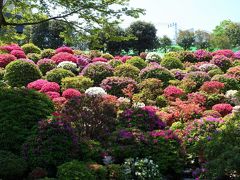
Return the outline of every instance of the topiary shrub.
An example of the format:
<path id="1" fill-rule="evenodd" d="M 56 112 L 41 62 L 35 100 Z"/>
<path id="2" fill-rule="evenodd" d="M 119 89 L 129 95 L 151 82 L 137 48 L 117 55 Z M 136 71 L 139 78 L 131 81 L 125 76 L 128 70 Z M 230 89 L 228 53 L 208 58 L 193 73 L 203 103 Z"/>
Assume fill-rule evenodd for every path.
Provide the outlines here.
<path id="1" fill-rule="evenodd" d="M 31 136 L 26 141 L 23 146 L 23 155 L 30 167 L 41 167 L 47 169 L 50 174 L 54 174 L 57 166 L 58 166 L 65 162 L 70 161 L 76 158 L 82 158 L 78 156 L 79 150 L 79 146 L 78 137 L 69 123 L 62 122 L 60 118 L 55 119 L 54 119 L 49 122 L 44 120 L 40 122 L 37 131 Z"/>
<path id="2" fill-rule="evenodd" d="M 22 46 L 21 47 L 26 54 L 30 53 L 34 53 L 39 54 L 41 53 L 41 49 L 32 43 L 27 43 L 29 44 L 25 44 Z"/>
<path id="3" fill-rule="evenodd" d="M 115 58 L 110 54 L 108 53 L 104 54 L 102 54 L 101 57 L 104 58 L 108 60 L 111 60 Z"/>
<path id="4" fill-rule="evenodd" d="M 101 83 L 103 79 L 113 76 L 113 69 L 109 64 L 101 62 L 97 62 L 89 64 L 83 69 L 81 74 L 87 77 L 88 77 L 94 81 L 94 85 L 96 86 L 100 84 Z"/>
<path id="5" fill-rule="evenodd" d="M 103 89 L 107 91 L 108 94 L 114 95 L 119 97 L 124 96 L 125 96 L 122 90 L 126 88 L 130 85 L 136 90 L 137 88 L 137 82 L 134 80 L 130 78 L 124 77 L 109 77 L 105 79 L 104 79 L 100 85 Z"/>
<path id="6" fill-rule="evenodd" d="M 20 157 L 8 151 L 6 151 L 0 150 L 0 165 L 1 163 L 0 170 L 0 178 L 6 180 L 4 179 L 9 180 L 22 179 L 25 172 L 26 172 L 27 168 L 27 163 Z"/>
<path id="7" fill-rule="evenodd" d="M 22 89 L 9 89 L 3 88 L 0 92 L 0 127 L 1 125 L 0 134 L 0 139 L 1 149 L 14 151 L 15 152 L 20 152 L 18 151 L 26 137 L 32 133 L 32 127 L 37 124 L 38 121 L 45 118 L 51 114 L 54 110 L 54 106 L 50 99 L 45 96 L 45 95 L 32 90 Z"/>
<path id="8" fill-rule="evenodd" d="M 74 54 L 74 52 L 72 48 L 66 46 L 62 46 L 62 47 L 57 48 L 55 51 L 56 54 L 63 52 L 68 52 L 66 53 Z"/>
<path id="9" fill-rule="evenodd" d="M 183 64 L 180 60 L 180 59 L 173 57 L 166 57 L 168 58 L 163 58 L 163 60 L 161 62 L 161 66 L 162 66 L 168 69 L 183 69 Z"/>
<path id="10" fill-rule="evenodd" d="M 46 75 L 47 72 L 57 67 L 56 63 L 52 60 L 50 59 L 42 59 L 38 61 L 37 64 L 39 68 L 43 75 Z"/>
<path id="11" fill-rule="evenodd" d="M 123 64 L 121 65 L 120 65 L 116 67 L 114 72 L 114 76 L 123 77 L 128 77 L 133 79 L 136 80 L 138 79 L 140 71 L 138 68 L 130 64 Z"/>
<path id="12" fill-rule="evenodd" d="M 212 77 L 216 75 L 222 75 L 225 73 L 219 68 L 211 70 L 208 72 L 208 73 L 210 77 Z"/>
<path id="13" fill-rule="evenodd" d="M 68 61 L 72 62 L 77 63 L 77 59 L 78 60 L 76 56 L 72 54 L 65 52 L 61 52 L 55 55 L 51 58 L 56 64 L 60 64 L 59 63 L 64 61 Z"/>
<path id="14" fill-rule="evenodd" d="M 61 80 L 67 77 L 73 77 L 75 76 L 71 71 L 60 68 L 55 68 L 57 69 L 54 69 L 50 71 L 49 70 L 46 74 L 46 78 L 48 81 L 55 82 L 59 84 L 61 84 Z"/>
<path id="15" fill-rule="evenodd" d="M 75 160 L 70 162 L 65 163 L 60 166 L 58 166 L 58 169 L 57 176 L 59 180 L 74 179 L 78 179 L 95 180 L 96 178 L 96 177 L 94 173 L 86 164 L 86 163 Z"/>
<path id="16" fill-rule="evenodd" d="M 0 68 L 4 68 L 11 62 L 17 59 L 16 58 L 16 57 L 10 54 L 0 54 Z"/>
<path id="17" fill-rule="evenodd" d="M 195 71 L 197 72 L 191 72 L 185 75 L 187 76 L 184 77 L 184 81 L 188 80 L 192 81 L 196 83 L 196 88 L 200 88 L 204 82 L 209 81 L 210 81 L 211 78 L 210 77 L 207 73 L 199 71 Z"/>
<path id="18" fill-rule="evenodd" d="M 27 58 L 31 60 L 36 63 L 41 59 L 41 56 L 39 54 L 33 53 L 29 53 L 28 55 L 27 53 Z"/>
<path id="19" fill-rule="evenodd" d="M 72 88 L 78 90 L 82 93 L 84 93 L 86 90 L 87 89 L 93 86 L 94 84 L 94 83 L 90 78 L 82 76 L 77 76 L 75 77 L 67 77 L 63 79 L 62 78 L 61 84 L 62 90 L 67 90 L 65 89 Z"/>
<path id="20" fill-rule="evenodd" d="M 59 63 L 57 67 L 60 68 L 62 68 L 70 71 L 74 73 L 74 74 L 78 74 L 79 73 L 79 69 L 77 68 L 77 64 L 69 61 L 64 61 L 60 63 Z"/>
<path id="21" fill-rule="evenodd" d="M 22 58 L 26 58 L 26 57 L 25 53 L 21 50 L 12 50 L 10 54 L 13 55 L 18 59 Z"/>
<path id="22" fill-rule="evenodd" d="M 113 59 L 109 61 L 108 60 L 108 64 L 109 64 L 114 68 L 115 68 L 120 65 L 124 63 L 120 60 L 114 59 Z"/>
<path id="23" fill-rule="evenodd" d="M 41 59 L 48 58 L 52 58 L 50 57 L 54 56 L 55 52 L 55 50 L 51 49 L 44 49 L 43 51 L 42 49 L 41 55 Z"/>
<path id="24" fill-rule="evenodd" d="M 137 56 L 133 57 L 125 62 L 128 64 L 130 64 L 136 67 L 141 70 L 142 69 L 146 67 L 147 65 L 147 63 L 141 58 Z"/>
<path id="25" fill-rule="evenodd" d="M 6 66 L 6 72 L 4 76 L 4 80 L 7 81 L 8 84 L 13 87 L 18 87 L 25 86 L 29 83 L 38 79 L 41 79 L 41 73 L 37 66 L 27 62 L 19 60 L 15 60 L 17 61 L 12 62 Z"/>
<path id="26" fill-rule="evenodd" d="M 140 75 L 140 77 L 141 79 L 154 78 L 160 79 L 163 83 L 164 86 L 167 86 L 168 85 L 170 80 L 174 80 L 175 79 L 173 74 L 167 69 L 157 64 L 152 64 L 147 67 L 141 70 Z"/>
<path id="27" fill-rule="evenodd" d="M 239 90 L 240 86 L 240 82 L 237 79 L 223 75 L 215 75 L 217 76 L 213 76 L 211 80 L 214 81 L 218 81 L 224 83 L 224 87 L 223 91 L 225 92 L 229 90 Z"/>
<path id="28" fill-rule="evenodd" d="M 159 54 L 154 52 L 151 52 L 147 54 L 146 58 L 146 62 L 149 62 L 147 63 L 152 62 L 160 63 L 162 59 L 160 55 Z"/>
<path id="29" fill-rule="evenodd" d="M 212 54 L 209 52 L 205 50 L 201 49 L 200 49 L 196 51 L 195 52 L 194 54 L 198 62 L 210 61 L 212 58 Z"/>
<path id="30" fill-rule="evenodd" d="M 183 51 L 179 53 L 178 58 L 183 62 L 187 62 L 185 61 L 190 62 L 196 62 L 196 59 L 195 54 L 189 51 Z"/>

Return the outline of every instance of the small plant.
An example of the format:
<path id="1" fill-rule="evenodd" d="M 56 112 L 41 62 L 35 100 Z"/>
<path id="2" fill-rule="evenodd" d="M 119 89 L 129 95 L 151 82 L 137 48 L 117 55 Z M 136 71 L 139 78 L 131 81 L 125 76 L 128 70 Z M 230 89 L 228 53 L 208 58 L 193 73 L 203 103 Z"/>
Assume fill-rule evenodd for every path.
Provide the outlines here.
<path id="1" fill-rule="evenodd" d="M 161 66 L 162 66 L 168 69 L 183 69 L 183 65 L 180 59 L 179 59 L 175 57 L 165 57 L 167 58 L 163 58 L 163 60 L 161 62 Z"/>
<path id="2" fill-rule="evenodd" d="M 137 80 L 139 76 L 140 70 L 136 67 L 130 64 L 122 64 L 124 65 L 120 65 L 115 68 L 114 75 L 120 77 L 127 77 L 131 78 L 135 80 Z"/>
<path id="3" fill-rule="evenodd" d="M 54 69 L 50 71 L 49 70 L 46 74 L 46 78 L 48 81 L 55 82 L 59 84 L 61 84 L 61 80 L 67 77 L 72 77 L 76 76 L 70 71 L 65 69 L 59 68 L 55 68 L 57 69 Z"/>
<path id="4" fill-rule="evenodd" d="M 41 52 L 40 48 L 35 45 L 31 43 L 27 44 L 25 44 L 21 47 L 26 54 L 31 53 L 33 53 L 40 54 Z"/>

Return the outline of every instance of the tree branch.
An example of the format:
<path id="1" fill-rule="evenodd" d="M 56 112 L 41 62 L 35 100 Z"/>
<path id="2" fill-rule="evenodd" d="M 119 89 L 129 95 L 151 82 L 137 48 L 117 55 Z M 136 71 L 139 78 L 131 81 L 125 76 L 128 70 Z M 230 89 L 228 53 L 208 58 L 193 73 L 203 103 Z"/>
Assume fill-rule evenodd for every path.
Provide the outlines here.
<path id="1" fill-rule="evenodd" d="M 60 19 L 65 18 L 76 13 L 82 9 L 81 7 L 80 9 L 73 11 L 67 14 L 61 16 L 57 16 L 42 20 L 34 22 L 30 22 L 18 23 L 14 23 L 3 21 L 1 22 L 0 20 L 0 27 L 1 25 L 5 26 L 10 25 L 10 26 L 14 26 L 29 25 L 33 25 L 42 23 L 47 22 L 51 20 Z M 0 18 L 1 21 L 1 17 Z M 1 13 L 0 15 L 1 16 Z"/>

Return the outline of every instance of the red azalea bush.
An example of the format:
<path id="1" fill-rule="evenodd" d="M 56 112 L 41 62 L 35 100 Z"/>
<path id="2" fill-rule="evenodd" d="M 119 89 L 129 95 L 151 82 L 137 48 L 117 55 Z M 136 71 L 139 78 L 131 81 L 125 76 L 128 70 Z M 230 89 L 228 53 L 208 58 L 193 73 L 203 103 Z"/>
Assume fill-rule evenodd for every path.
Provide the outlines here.
<path id="1" fill-rule="evenodd" d="M 51 92 L 49 91 L 54 92 L 60 92 L 60 86 L 55 82 L 48 82 L 44 84 L 41 89 L 40 92 Z"/>
<path id="2" fill-rule="evenodd" d="M 214 55 L 212 56 L 218 55 L 222 55 L 226 57 L 230 58 L 234 57 L 234 52 L 233 51 L 228 49 L 223 49 L 225 50 L 218 50 L 212 53 Z"/>
<path id="3" fill-rule="evenodd" d="M 51 58 L 55 63 L 59 64 L 61 62 L 66 61 L 70 61 L 76 63 L 77 63 L 78 59 L 77 57 L 72 54 L 65 52 L 61 52 L 55 55 Z"/>
<path id="4" fill-rule="evenodd" d="M 96 57 L 92 59 L 92 62 L 107 62 L 108 60 L 106 58 L 100 57 Z"/>
<path id="5" fill-rule="evenodd" d="M 231 113 L 233 109 L 233 107 L 229 104 L 225 104 L 227 103 L 223 104 L 225 103 L 221 104 L 217 104 L 212 107 L 212 110 L 214 110 L 218 112 L 223 116 L 227 116 L 226 115 Z"/>
<path id="6" fill-rule="evenodd" d="M 91 61 L 90 57 L 89 57 L 85 55 L 80 55 L 75 57 L 77 57 L 77 65 L 80 67 L 84 67 L 90 63 Z"/>
<path id="7" fill-rule="evenodd" d="M 56 92 L 49 91 L 44 93 L 51 99 L 59 98 L 60 97 L 60 93 Z"/>
<path id="8" fill-rule="evenodd" d="M 125 110 L 120 116 L 120 122 L 123 127 L 128 128 L 135 128 L 139 129 L 143 131 L 151 131 L 155 130 L 164 129 L 166 125 L 162 120 L 157 114 L 157 112 L 160 110 L 156 107 L 152 106 L 146 106 L 142 108 L 129 109 Z"/>
<path id="9" fill-rule="evenodd" d="M 45 86 L 45 84 L 49 82 L 46 80 L 40 79 L 35 81 L 34 81 L 28 84 L 27 87 L 29 89 L 33 89 L 39 91 L 40 91 L 44 84 Z"/>
<path id="10" fill-rule="evenodd" d="M 58 48 L 55 50 L 56 55 L 57 54 L 62 52 L 71 53 L 69 54 L 74 54 L 74 52 L 72 48 L 65 46 L 63 46 Z"/>
<path id="11" fill-rule="evenodd" d="M 168 86 L 168 87 L 164 89 L 164 96 L 170 99 L 174 99 L 178 98 L 184 94 L 183 90 L 175 86 Z"/>
<path id="12" fill-rule="evenodd" d="M 15 57 L 19 59 L 22 58 L 26 58 L 26 55 L 24 51 L 20 50 L 12 50 L 10 54 L 14 55 Z"/>
<path id="13" fill-rule="evenodd" d="M 9 63 L 17 59 L 16 57 L 10 54 L 0 54 L 0 66 L 1 68 L 5 68 Z"/>
<path id="14" fill-rule="evenodd" d="M 66 98 L 67 99 L 74 98 L 72 97 L 77 97 L 81 96 L 81 94 L 78 90 L 70 88 L 68 90 L 67 88 L 64 92 L 63 90 L 62 96 Z"/>
<path id="15" fill-rule="evenodd" d="M 206 81 L 208 82 L 203 82 L 205 83 L 201 86 L 200 90 L 201 90 L 208 93 L 219 93 L 224 87 L 224 83 L 223 83 L 216 81 Z"/>
<path id="16" fill-rule="evenodd" d="M 195 51 L 194 55 L 195 53 L 195 57 L 199 63 L 200 60 L 201 61 L 210 61 L 212 58 L 212 54 L 209 52 L 205 50 L 201 49 L 200 49 L 196 51 Z"/>

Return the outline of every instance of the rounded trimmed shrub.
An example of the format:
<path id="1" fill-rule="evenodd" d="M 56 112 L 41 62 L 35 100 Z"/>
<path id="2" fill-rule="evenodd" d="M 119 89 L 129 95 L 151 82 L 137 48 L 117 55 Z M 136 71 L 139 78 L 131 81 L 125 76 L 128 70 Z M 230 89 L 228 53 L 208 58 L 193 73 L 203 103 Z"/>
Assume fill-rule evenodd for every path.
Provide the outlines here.
<path id="1" fill-rule="evenodd" d="M 189 51 L 183 51 L 179 53 L 178 58 L 183 62 L 187 62 L 185 61 L 190 62 L 196 62 L 196 58 L 194 53 Z"/>
<path id="2" fill-rule="evenodd" d="M 66 98 L 67 99 L 71 99 L 72 98 L 81 96 L 81 94 L 78 90 L 70 88 L 68 90 L 67 88 L 64 92 L 63 90 L 62 96 Z"/>
<path id="3" fill-rule="evenodd" d="M 94 83 L 90 78 L 82 76 L 77 76 L 75 77 L 67 77 L 63 79 L 62 78 L 61 84 L 62 90 L 67 90 L 65 89 L 72 88 L 78 90 L 82 93 L 84 93 L 86 90 L 94 85 Z"/>
<path id="4" fill-rule="evenodd" d="M 39 68 L 43 75 L 46 75 L 47 72 L 57 67 L 56 63 L 52 60 L 50 59 L 48 59 L 44 58 L 46 59 L 42 59 L 37 62 L 37 64 Z"/>
<path id="5" fill-rule="evenodd" d="M 6 66 L 6 72 L 4 76 L 4 80 L 7 81 L 8 84 L 13 87 L 18 87 L 25 86 L 29 83 L 41 78 L 42 75 L 41 74 L 40 70 L 34 65 L 30 63 L 24 61 L 18 60 L 12 62 Z"/>
<path id="6" fill-rule="evenodd" d="M 25 53 L 21 50 L 13 50 L 13 52 L 12 50 L 10 54 L 13 55 L 18 59 L 22 58 L 26 58 L 26 57 Z"/>
<path id="7" fill-rule="evenodd" d="M 174 80 L 175 78 L 173 74 L 167 69 L 157 64 L 153 64 L 141 70 L 140 74 L 140 78 L 142 79 L 155 78 L 160 79 L 163 83 L 164 86 L 167 86 L 168 85 L 170 80 Z"/>
<path id="8" fill-rule="evenodd" d="M 201 49 L 200 49 L 196 51 L 195 52 L 194 54 L 198 62 L 210 61 L 212 58 L 212 54 L 209 52 L 205 50 Z"/>
<path id="9" fill-rule="evenodd" d="M 123 62 L 121 60 L 113 59 L 109 61 L 108 60 L 108 64 L 110 64 L 113 68 L 117 68 L 116 67 L 123 64 Z"/>
<path id="10" fill-rule="evenodd" d="M 231 67 L 232 63 L 230 59 L 223 55 L 215 55 L 211 61 L 211 63 L 212 63 L 218 66 L 219 67 L 225 72 Z"/>
<path id="11" fill-rule="evenodd" d="M 137 82 L 134 80 L 130 78 L 126 77 L 109 77 L 105 79 L 104 79 L 101 84 L 100 86 L 105 90 L 106 90 L 108 94 L 114 95 L 119 97 L 124 96 L 125 96 L 122 90 L 126 88 L 130 85 L 132 85 L 135 90 L 137 87 Z"/>
<path id="12" fill-rule="evenodd" d="M 161 66 L 162 66 L 168 69 L 183 69 L 183 64 L 180 59 L 179 59 L 175 57 L 165 57 L 167 58 L 163 58 L 163 60 L 161 62 Z"/>
<path id="13" fill-rule="evenodd" d="M 101 57 L 104 58 L 108 60 L 111 60 L 115 58 L 110 54 L 108 53 L 104 54 L 102 54 Z"/>
<path id="14" fill-rule="evenodd" d="M 136 67 L 141 70 L 142 69 L 146 67 L 147 65 L 147 64 L 144 59 L 141 58 L 137 56 L 133 57 L 125 62 L 128 64 L 130 64 Z"/>
<path id="15" fill-rule="evenodd" d="M 184 78 L 184 80 L 190 80 L 196 83 L 196 88 L 200 88 L 204 82 L 209 81 L 210 81 L 211 78 L 209 77 L 211 76 L 207 75 L 209 74 L 204 72 L 198 71 L 194 72 L 191 72 L 187 74 Z"/>
<path id="16" fill-rule="evenodd" d="M 47 96 L 43 94 L 33 90 L 23 89 L 9 89 L 3 88 L 0 92 L 0 127 L 1 125 L 0 134 L 0 139 L 1 149 L 8 150 L 19 153 L 19 149 L 24 141 L 32 132 L 32 127 L 36 125 L 38 121 L 47 117 L 54 111 L 54 107 L 52 102 Z"/>
<path id="17" fill-rule="evenodd" d="M 60 63 L 59 63 L 57 67 L 58 68 L 62 68 L 70 71 L 74 73 L 75 74 L 77 74 L 79 71 L 77 67 L 77 64 L 69 61 L 64 61 Z"/>
<path id="18" fill-rule="evenodd" d="M 22 179 L 25 172 L 26 172 L 27 168 L 27 163 L 20 157 L 8 151 L 6 151 L 0 150 L 0 165 L 1 163 L 0 170 L 0 178 L 6 180 Z"/>
<path id="19" fill-rule="evenodd" d="M 138 68 L 130 64 L 123 64 L 121 65 L 120 65 L 116 67 L 114 72 L 114 76 L 123 77 L 128 77 L 133 79 L 136 80 L 138 79 L 140 71 Z"/>
<path id="20" fill-rule="evenodd" d="M 59 63 L 64 61 L 68 61 L 72 62 L 77 63 L 78 59 L 75 55 L 65 52 L 61 52 L 55 55 L 51 58 L 56 64 L 60 64 Z"/>
<path id="21" fill-rule="evenodd" d="M 39 54 L 41 53 L 41 49 L 32 43 L 27 43 L 29 44 L 25 44 L 22 46 L 21 47 L 26 54 L 30 53 L 34 53 Z"/>
<path id="22" fill-rule="evenodd" d="M 62 164 L 61 166 L 58 166 L 57 176 L 59 180 L 74 179 L 78 179 L 95 180 L 96 178 L 96 177 L 93 171 L 87 166 L 85 162 L 82 162 L 75 160 Z"/>
<path id="23" fill-rule="evenodd" d="M 108 77 L 114 76 L 113 75 L 113 69 L 109 64 L 101 62 L 97 62 L 89 64 L 83 69 L 81 74 L 87 77 L 88 77 L 94 81 L 94 85 L 99 85 L 102 81 L 104 79 Z"/>
<path id="24" fill-rule="evenodd" d="M 55 50 L 53 49 L 44 49 L 43 51 L 42 49 L 41 55 L 41 59 L 48 58 L 50 58 L 55 55 Z"/>
<path id="25" fill-rule="evenodd" d="M 162 59 L 160 55 L 159 54 L 154 52 L 151 52 L 147 54 L 146 59 L 147 62 L 153 62 L 160 63 Z"/>
<path id="26" fill-rule="evenodd" d="M 40 54 L 32 53 L 28 53 L 27 55 L 28 59 L 32 60 L 33 62 L 37 63 L 41 58 Z"/>
<path id="27" fill-rule="evenodd" d="M 62 46 L 62 47 L 57 48 L 55 51 L 56 54 L 63 52 L 68 52 L 66 53 L 74 54 L 74 52 L 72 48 L 66 46 Z"/>
<path id="28" fill-rule="evenodd" d="M 61 80 L 67 77 L 72 77 L 76 76 L 70 71 L 65 69 L 59 68 L 55 68 L 57 69 L 54 69 L 50 71 L 49 70 L 46 74 L 46 78 L 48 81 L 55 82 L 59 84 L 61 84 Z"/>
<path id="29" fill-rule="evenodd" d="M 224 83 L 224 87 L 223 91 L 225 92 L 229 90 L 239 90 L 240 88 L 240 83 L 237 79 L 223 75 L 215 75 L 217 76 L 213 76 L 211 80 L 212 81 L 218 81 Z"/>

